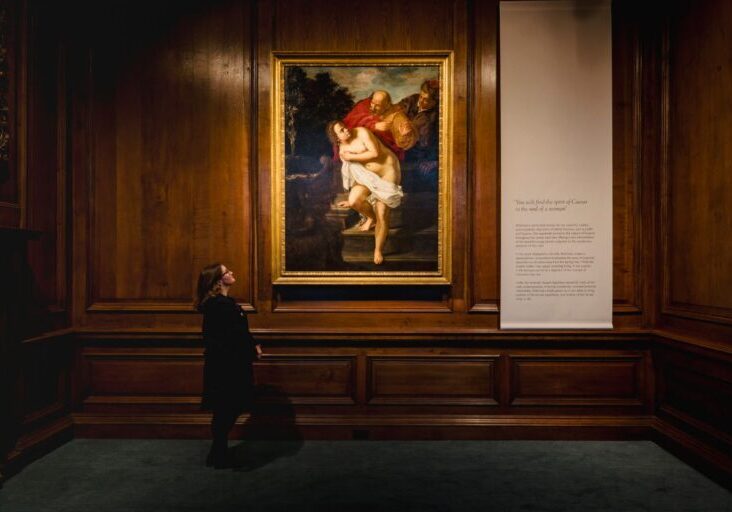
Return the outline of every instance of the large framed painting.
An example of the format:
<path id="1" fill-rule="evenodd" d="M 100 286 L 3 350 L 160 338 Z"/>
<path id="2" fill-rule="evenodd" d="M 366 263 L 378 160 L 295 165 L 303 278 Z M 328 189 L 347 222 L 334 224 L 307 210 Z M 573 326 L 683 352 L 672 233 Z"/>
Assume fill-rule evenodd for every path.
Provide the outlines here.
<path id="1" fill-rule="evenodd" d="M 448 284 L 451 277 L 451 225 L 452 125 L 452 55 L 446 52 L 409 54 L 273 54 L 272 243 L 273 283 L 282 284 Z"/>

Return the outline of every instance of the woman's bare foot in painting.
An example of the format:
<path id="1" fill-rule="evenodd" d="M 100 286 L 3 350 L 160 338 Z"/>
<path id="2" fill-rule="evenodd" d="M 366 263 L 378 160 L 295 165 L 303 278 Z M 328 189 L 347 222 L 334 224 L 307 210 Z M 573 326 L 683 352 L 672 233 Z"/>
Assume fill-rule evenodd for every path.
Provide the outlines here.
<path id="1" fill-rule="evenodd" d="M 374 219 L 368 218 L 366 218 L 366 220 L 362 222 L 359 226 L 359 231 L 363 231 L 364 232 L 369 231 L 369 230 L 374 228 L 375 224 Z"/>
<path id="2" fill-rule="evenodd" d="M 383 255 L 380 251 L 375 251 L 374 254 L 374 263 L 378 265 L 382 264 L 384 260 Z"/>

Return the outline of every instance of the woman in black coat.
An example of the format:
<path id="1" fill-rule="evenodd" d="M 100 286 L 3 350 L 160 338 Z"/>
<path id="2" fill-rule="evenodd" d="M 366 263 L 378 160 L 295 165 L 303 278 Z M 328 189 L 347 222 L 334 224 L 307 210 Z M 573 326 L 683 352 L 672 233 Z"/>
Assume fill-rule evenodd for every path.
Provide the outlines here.
<path id="1" fill-rule="evenodd" d="M 261 348 L 254 341 L 249 331 L 246 316 L 234 299 L 228 296 L 229 290 L 235 281 L 234 273 L 221 264 L 216 263 L 203 269 L 199 277 L 197 289 L 196 308 L 203 314 L 204 364 L 202 409 L 212 411 L 211 427 L 213 442 L 206 461 L 206 465 L 221 468 L 231 465 L 228 455 L 228 436 L 239 415 L 251 407 L 254 388 L 252 362 L 261 355 Z"/>

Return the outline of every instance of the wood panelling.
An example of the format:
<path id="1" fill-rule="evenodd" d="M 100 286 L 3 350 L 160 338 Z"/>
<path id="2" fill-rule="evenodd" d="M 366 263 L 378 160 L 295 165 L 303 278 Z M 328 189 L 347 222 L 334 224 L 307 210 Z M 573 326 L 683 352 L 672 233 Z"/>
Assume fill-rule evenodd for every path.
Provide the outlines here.
<path id="1" fill-rule="evenodd" d="M 0 253 L 0 280 L 2 287 L 0 294 L 0 419 L 0 476 L 3 471 L 7 456 L 13 449 L 21 432 L 22 419 L 26 412 L 23 408 L 22 398 L 23 366 L 23 341 L 33 327 L 33 301 L 27 266 L 27 247 L 30 240 L 38 237 L 38 233 L 25 230 L 0 227 L 0 243 L 3 249 Z"/>
<path id="2" fill-rule="evenodd" d="M 413 357 L 374 357 L 369 359 L 368 403 L 390 405 L 402 404 L 459 405 L 497 405 L 496 366 L 497 356 L 491 357 L 436 356 L 428 357 L 411 356 Z"/>
<path id="3" fill-rule="evenodd" d="M 8 1 L 1 4 L 2 14 L 2 43 L 3 48 L 2 69 L 3 77 L 1 81 L 3 135 L 7 137 L 0 152 L 0 227 L 21 227 L 22 188 L 24 184 L 24 167 L 18 167 L 18 150 L 23 151 L 25 139 L 23 131 L 17 129 L 19 119 L 24 121 L 25 99 L 24 91 L 25 77 L 24 57 L 25 19 L 20 2 Z"/>
<path id="4" fill-rule="evenodd" d="M 651 9 L 647 8 L 638 10 L 635 20 L 638 24 L 637 40 L 639 86 L 640 92 L 639 102 L 640 116 L 638 146 L 638 181 L 636 185 L 639 189 L 637 214 L 639 267 L 639 289 L 643 311 L 642 326 L 651 327 L 657 323 L 660 307 L 659 301 L 662 270 L 658 263 L 661 256 L 659 251 L 660 239 L 659 176 L 663 161 L 662 142 L 665 125 L 663 121 L 663 92 L 664 54 L 663 45 L 664 19 Z"/>
<path id="5" fill-rule="evenodd" d="M 496 417 L 469 415 L 407 415 L 375 416 L 370 414 L 327 416 L 312 414 L 304 414 L 288 418 L 287 429 L 282 429 L 282 419 L 260 417 L 256 415 L 242 415 L 233 430 L 232 437 L 238 439 L 283 439 L 291 442 L 306 439 L 350 440 L 357 439 L 392 440 L 433 440 L 538 439 L 571 440 L 584 439 L 607 440 L 648 439 L 654 419 L 647 416 L 607 417 L 588 416 Z M 146 438 L 204 438 L 210 433 L 210 418 L 205 414 L 148 414 L 132 415 L 79 413 L 74 415 L 75 432 L 81 437 Z"/>
<path id="6" fill-rule="evenodd" d="M 44 454 L 71 437 L 72 424 L 70 419 L 71 401 L 70 386 L 73 369 L 73 345 L 69 330 L 64 330 L 25 340 L 19 344 L 19 352 L 16 369 L 12 374 L 18 384 L 9 389 L 14 393 L 13 399 L 15 403 L 14 411 L 3 410 L 3 429 L 10 428 L 13 434 L 10 445 L 5 445 L 6 439 L 3 439 L 3 452 L 0 457 L 0 481 L 4 475 L 15 473 L 23 465 Z"/>
<path id="7" fill-rule="evenodd" d="M 701 463 L 703 468 L 712 470 L 715 477 L 721 472 L 723 481 L 729 482 L 732 474 L 732 391 L 732 355 L 729 351 L 723 352 L 710 348 L 703 348 L 697 343 L 689 344 L 659 335 L 654 356 L 657 385 L 657 429 L 663 436 L 661 440 L 662 444 L 692 462 Z"/>
<path id="8" fill-rule="evenodd" d="M 647 353 L 638 351 L 544 349 L 536 350 L 504 347 L 496 351 L 484 345 L 470 348 L 373 346 L 357 348 L 340 343 L 327 349 L 316 344 L 296 349 L 285 346 L 265 347 L 265 357 L 255 364 L 255 377 L 261 392 L 259 400 L 263 404 L 289 404 L 297 408 L 296 413 L 335 415 L 371 412 L 378 415 L 404 413 L 414 414 L 473 413 L 481 407 L 480 414 L 526 414 L 526 406 L 551 407 L 569 414 L 607 413 L 609 407 L 649 407 L 649 400 L 645 388 L 647 380 Z M 202 369 L 202 353 L 196 348 L 130 347 L 120 339 L 112 346 L 92 345 L 81 351 L 84 369 L 82 387 L 83 410 L 88 412 L 121 411 L 145 413 L 163 411 L 183 413 L 193 410 L 199 403 Z"/>
<path id="9" fill-rule="evenodd" d="M 49 417 L 68 410 L 70 402 L 70 375 L 72 364 L 72 346 L 68 336 L 55 337 L 41 341 L 22 343 L 22 360 L 19 403 L 22 404 L 22 420 L 24 425 L 31 426 Z"/>
<path id="10" fill-rule="evenodd" d="M 200 410 L 202 383 L 203 361 L 200 349 L 183 348 L 177 349 L 150 348 L 146 349 L 120 349 L 116 348 L 82 349 L 80 356 L 80 369 L 81 379 L 76 399 L 86 412 L 129 412 L 138 413 L 161 412 L 188 412 Z"/>
<path id="11" fill-rule="evenodd" d="M 473 48 L 470 130 L 470 144 L 469 165 L 471 185 L 471 222 L 470 245 L 472 249 L 470 283 L 471 296 L 470 305 L 473 311 L 497 312 L 499 296 L 499 229 L 500 191 L 498 141 L 499 130 L 498 121 L 498 91 L 497 87 L 498 67 L 497 43 L 498 37 L 498 1 L 486 1 L 473 3 L 471 44 Z"/>
<path id="12" fill-rule="evenodd" d="M 6 203 L 0 202 L 0 226 L 5 227 L 18 227 L 21 222 L 21 206 L 15 203 Z"/>
<path id="13" fill-rule="evenodd" d="M 91 311 L 189 311 L 194 279 L 203 266 L 219 259 L 237 272 L 240 298 L 252 303 L 250 288 L 253 264 L 249 134 L 250 130 L 250 15 L 248 3 L 223 1 L 217 2 L 178 2 L 174 4 L 146 4 L 144 17 L 126 1 L 104 6 L 95 11 L 97 28 L 90 51 L 93 114 L 87 128 L 92 137 L 91 189 L 89 194 L 90 246 L 88 304 Z"/>
<path id="14" fill-rule="evenodd" d="M 147 412 L 157 410 L 184 412 L 198 408 L 202 386 L 203 358 L 200 349 L 137 349 L 100 347 L 82 350 L 83 370 L 82 398 L 85 411 L 130 411 Z M 295 354 L 270 355 L 255 364 L 256 381 L 261 385 L 263 403 L 276 402 L 284 397 L 293 404 L 349 405 L 355 404 L 355 362 L 353 357 Z"/>
<path id="15" fill-rule="evenodd" d="M 253 314 L 250 323 L 255 332 L 277 335 L 332 333 L 371 334 L 373 312 L 381 312 L 377 333 L 387 335 L 411 330 L 433 334 L 483 333 L 497 331 L 499 265 L 498 258 L 499 174 L 497 110 L 497 2 L 379 2 L 357 16 L 332 21 L 326 3 L 271 0 L 255 2 L 189 0 L 172 5 L 146 7 L 147 16 L 138 17 L 137 2 L 117 2 L 88 8 L 77 22 L 67 79 L 72 86 L 71 142 L 74 177 L 74 304 L 77 323 L 87 332 L 198 332 L 200 319 L 188 308 L 194 280 L 201 267 L 212 260 L 223 260 L 239 274 L 234 293 Z M 389 287 L 367 295 L 361 286 L 345 286 L 332 293 L 322 287 L 281 288 L 271 286 L 270 252 L 271 52 L 351 51 L 370 52 L 446 50 L 454 53 L 452 225 L 453 283 L 428 295 L 417 287 Z M 638 273 L 637 184 L 639 106 L 637 22 L 632 8 L 621 2 L 616 9 L 614 31 L 614 159 L 614 277 L 616 325 L 623 329 L 639 327 Z"/>
<path id="16" fill-rule="evenodd" d="M 656 363 L 658 370 L 658 399 L 661 416 L 674 417 L 685 423 L 704 425 L 707 430 L 716 431 L 717 436 L 725 438 L 730 445 L 732 445 L 732 381 L 732 362 L 706 357 L 702 357 L 678 350 L 661 350 L 656 357 Z"/>
<path id="17" fill-rule="evenodd" d="M 265 390 L 260 399 L 265 402 L 285 397 L 294 404 L 355 404 L 356 383 L 355 357 L 290 355 L 272 355 L 257 363 L 255 369 L 256 380 Z"/>
<path id="18" fill-rule="evenodd" d="M 726 28 L 732 21 L 732 4 L 719 0 L 706 0 L 701 2 L 675 1 L 671 14 L 668 38 L 668 95 L 666 99 L 668 135 L 665 148 L 667 162 L 662 179 L 662 217 L 664 261 L 664 287 L 663 304 L 665 313 L 732 324 L 732 266 L 729 261 L 732 249 L 732 152 L 732 34 Z"/>
<path id="19" fill-rule="evenodd" d="M 386 0 L 375 0 L 368 7 L 346 15 L 337 12 L 338 8 L 327 0 L 269 0 L 273 5 L 272 33 L 273 51 L 400 51 L 453 49 L 455 35 L 454 14 L 455 1 L 427 2 L 416 0 L 405 0 L 397 2 Z"/>
<path id="20" fill-rule="evenodd" d="M 641 158 L 641 75 L 641 58 L 639 46 L 637 7 L 630 2 L 613 2 L 612 52 L 613 126 L 613 302 L 615 312 L 637 312 L 641 309 L 640 296 L 640 267 L 639 262 L 641 245 L 639 231 L 641 217 L 640 212 L 639 193 L 640 187 L 639 178 Z"/>
<path id="21" fill-rule="evenodd" d="M 69 204 L 66 154 L 67 144 L 67 101 L 65 55 L 65 47 L 58 22 L 61 17 L 60 5 L 46 6 L 30 3 L 28 11 L 28 75 L 27 108 L 28 136 L 33 148 L 27 155 L 27 171 L 25 221 L 28 227 L 41 233 L 38 241 L 29 246 L 29 264 L 33 288 L 39 305 L 35 325 L 37 333 L 68 327 L 70 320 L 68 313 L 70 287 L 69 278 L 69 241 L 68 216 Z"/>
<path id="22" fill-rule="evenodd" d="M 653 430 L 652 439 L 662 447 L 674 454 L 680 459 L 702 471 L 722 485 L 728 488 L 732 487 L 732 451 L 728 446 L 720 450 L 700 441 L 698 436 L 678 427 L 672 423 L 656 417 L 652 422 Z"/>
<path id="23" fill-rule="evenodd" d="M 86 376 L 85 381 L 89 394 L 94 396 L 103 395 L 200 395 L 202 388 L 202 376 L 203 366 L 200 351 L 177 351 L 173 350 L 147 351 L 83 351 Z"/>
<path id="24" fill-rule="evenodd" d="M 686 368 L 669 365 L 663 369 L 661 393 L 661 412 L 682 418 L 693 418 L 694 420 L 685 419 L 687 423 L 700 421 L 709 425 L 716 425 L 728 434 L 728 439 L 732 440 L 732 424 L 728 421 L 732 416 L 732 382 L 728 379 L 697 373 Z"/>
<path id="25" fill-rule="evenodd" d="M 644 387 L 642 361 L 641 356 L 618 357 L 608 356 L 603 358 L 535 357 L 512 357 L 512 405 L 639 405 L 643 403 Z"/>

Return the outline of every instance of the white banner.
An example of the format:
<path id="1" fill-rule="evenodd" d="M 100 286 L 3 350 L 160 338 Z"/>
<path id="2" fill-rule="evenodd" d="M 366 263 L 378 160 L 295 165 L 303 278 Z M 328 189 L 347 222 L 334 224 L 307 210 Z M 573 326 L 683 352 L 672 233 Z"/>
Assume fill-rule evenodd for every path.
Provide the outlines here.
<path id="1" fill-rule="evenodd" d="M 612 113 L 611 14 L 609 2 L 577 1 L 500 2 L 501 257 L 501 329 L 612 328 Z"/>

